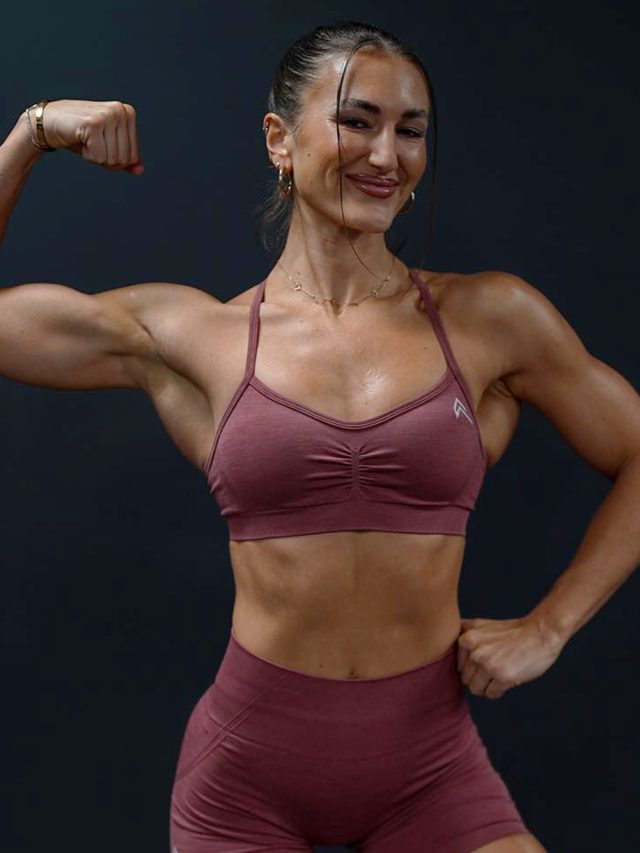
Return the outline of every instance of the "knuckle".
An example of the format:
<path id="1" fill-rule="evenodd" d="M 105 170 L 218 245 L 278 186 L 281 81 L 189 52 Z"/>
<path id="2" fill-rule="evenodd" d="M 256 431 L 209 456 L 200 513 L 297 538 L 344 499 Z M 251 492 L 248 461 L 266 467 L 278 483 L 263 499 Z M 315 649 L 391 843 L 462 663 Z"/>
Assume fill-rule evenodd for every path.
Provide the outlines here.
<path id="1" fill-rule="evenodd" d="M 109 104 L 105 110 L 103 114 L 105 123 L 111 125 L 115 124 L 119 121 L 122 116 L 122 110 L 120 106 L 115 102 Z"/>

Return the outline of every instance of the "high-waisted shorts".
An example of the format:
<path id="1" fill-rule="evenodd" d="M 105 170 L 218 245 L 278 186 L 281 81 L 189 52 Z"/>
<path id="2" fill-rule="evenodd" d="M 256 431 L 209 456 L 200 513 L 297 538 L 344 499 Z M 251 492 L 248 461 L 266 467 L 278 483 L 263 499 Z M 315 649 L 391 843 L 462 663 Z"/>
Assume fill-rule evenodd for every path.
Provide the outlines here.
<path id="1" fill-rule="evenodd" d="M 472 719 L 469 704 L 457 668 L 457 641 L 441 656 L 411 670 L 375 678 L 343 679 L 311 675 L 261 658 L 240 644 L 232 631 L 215 679 L 193 708 L 182 740 L 171 798 L 170 829 L 171 853 L 236 853 L 310 851 L 311 845 L 342 846 L 364 853 L 466 853 L 507 835 L 530 832 L 490 758 Z"/>

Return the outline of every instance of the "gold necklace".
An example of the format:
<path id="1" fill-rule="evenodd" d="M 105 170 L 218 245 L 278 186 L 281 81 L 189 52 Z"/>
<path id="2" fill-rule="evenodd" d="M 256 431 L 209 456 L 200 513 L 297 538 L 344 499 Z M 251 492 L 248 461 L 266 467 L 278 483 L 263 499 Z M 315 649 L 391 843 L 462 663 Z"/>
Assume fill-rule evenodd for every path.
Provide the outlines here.
<path id="1" fill-rule="evenodd" d="M 368 294 L 356 302 L 338 302 L 335 297 L 329 298 L 318 298 L 318 295 L 305 290 L 301 282 L 292 278 L 286 270 L 280 261 L 276 263 L 280 265 L 287 276 L 294 285 L 293 289 L 304 293 L 310 297 L 314 301 L 319 304 L 323 302 L 330 302 L 334 308 L 340 305 L 357 306 L 371 296 L 377 298 L 379 292 L 387 281 L 390 279 L 394 266 L 396 258 L 394 254 L 390 272 L 386 275 L 378 286 L 371 289 L 369 294 Z"/>

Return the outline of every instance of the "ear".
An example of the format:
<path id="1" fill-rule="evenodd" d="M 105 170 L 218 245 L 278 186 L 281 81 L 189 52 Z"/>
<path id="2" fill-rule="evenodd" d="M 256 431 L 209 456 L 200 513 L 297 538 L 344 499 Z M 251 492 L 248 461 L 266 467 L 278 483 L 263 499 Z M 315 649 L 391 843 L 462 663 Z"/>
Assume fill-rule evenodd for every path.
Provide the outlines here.
<path id="1" fill-rule="evenodd" d="M 289 142 L 289 133 L 285 124 L 278 114 L 271 112 L 264 115 L 262 125 L 264 132 L 266 145 L 270 162 L 275 166 L 279 164 L 290 171 L 291 167 L 290 149 Z"/>

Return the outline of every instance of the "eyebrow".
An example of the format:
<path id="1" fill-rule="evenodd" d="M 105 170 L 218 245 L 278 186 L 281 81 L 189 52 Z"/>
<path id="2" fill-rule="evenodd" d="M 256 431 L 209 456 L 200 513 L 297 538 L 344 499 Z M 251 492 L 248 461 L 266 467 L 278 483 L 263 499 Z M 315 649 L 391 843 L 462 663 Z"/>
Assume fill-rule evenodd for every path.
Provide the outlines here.
<path id="1" fill-rule="evenodd" d="M 352 107 L 359 108 L 374 114 L 381 114 L 381 109 L 378 105 L 363 99 L 353 98 L 348 98 L 340 100 L 340 107 Z M 428 122 L 428 113 L 423 109 L 414 108 L 407 110 L 402 113 L 402 118 L 423 118 Z"/>

